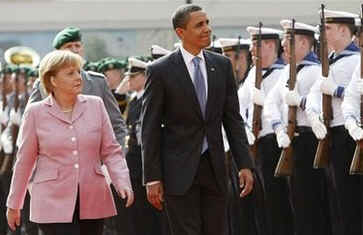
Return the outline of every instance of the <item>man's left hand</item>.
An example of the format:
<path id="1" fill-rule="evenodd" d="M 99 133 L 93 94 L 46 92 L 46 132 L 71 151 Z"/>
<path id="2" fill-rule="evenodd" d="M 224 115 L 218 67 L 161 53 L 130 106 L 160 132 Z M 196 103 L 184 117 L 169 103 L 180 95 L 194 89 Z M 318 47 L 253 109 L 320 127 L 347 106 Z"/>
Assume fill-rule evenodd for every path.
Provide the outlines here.
<path id="1" fill-rule="evenodd" d="M 240 188 L 242 188 L 242 192 L 240 193 L 240 197 L 242 198 L 246 196 L 251 192 L 253 188 L 254 180 L 252 173 L 250 169 L 241 169 L 239 173 Z"/>

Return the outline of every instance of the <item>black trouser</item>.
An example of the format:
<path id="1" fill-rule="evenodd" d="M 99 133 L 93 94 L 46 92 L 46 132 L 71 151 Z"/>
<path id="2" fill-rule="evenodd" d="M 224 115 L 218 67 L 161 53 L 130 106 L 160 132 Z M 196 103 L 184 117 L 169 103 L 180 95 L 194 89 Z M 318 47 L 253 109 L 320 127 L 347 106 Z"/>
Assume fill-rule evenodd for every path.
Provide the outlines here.
<path id="1" fill-rule="evenodd" d="M 218 188 L 215 174 L 207 152 L 201 156 L 199 167 L 191 187 L 184 195 L 165 195 L 165 208 L 170 224 L 172 235 L 202 235 L 222 235 L 226 234 L 226 194 Z"/>
<path id="2" fill-rule="evenodd" d="M 169 227 L 165 223 L 167 222 L 162 211 L 159 211 L 150 204 L 147 199 L 145 187 L 142 184 L 142 178 L 136 178 L 131 176 L 131 180 L 135 198 L 135 200 L 132 206 L 126 209 L 127 214 L 130 218 L 132 232 L 128 235 L 164 235 L 169 234 Z"/>
<path id="3" fill-rule="evenodd" d="M 295 136 L 292 143 L 294 152 L 293 158 L 294 160 L 294 170 L 293 175 L 291 178 L 291 190 L 296 230 L 296 235 L 330 235 L 331 231 L 330 222 L 329 203 L 327 195 L 327 190 L 324 169 L 313 169 L 313 163 L 317 146 L 317 140 L 312 131 L 306 128 L 306 131 L 300 131 L 298 136 Z M 296 128 L 298 129 L 305 130 L 305 128 Z"/>
<path id="4" fill-rule="evenodd" d="M 7 226 L 6 211 L 6 201 L 7 195 L 5 195 L 5 192 L 4 192 L 2 187 L 0 187 L 0 234 L 6 234 L 7 229 L 8 225 Z"/>
<path id="5" fill-rule="evenodd" d="M 43 223 L 38 225 L 43 235 L 102 235 L 103 231 L 103 223 L 104 219 L 80 219 L 79 210 L 79 195 L 77 198 L 75 209 L 73 216 L 73 219 L 71 223 Z"/>
<path id="6" fill-rule="evenodd" d="M 243 234 L 252 235 L 266 235 L 266 226 L 264 204 L 264 198 L 262 186 L 261 181 L 259 176 L 254 172 L 254 187 L 252 192 L 244 198 L 240 198 L 241 190 L 239 186 L 238 171 L 234 161 L 232 160 L 232 156 L 229 151 L 226 158 L 227 169 L 228 185 L 227 216 L 228 228 L 228 234 L 233 235 L 239 235 Z"/>
<path id="7" fill-rule="evenodd" d="M 133 228 L 132 229 L 132 224 L 130 220 L 130 218 L 127 213 L 127 209 L 125 206 L 126 200 L 122 199 L 118 194 L 116 190 L 112 184 L 110 185 L 111 189 L 115 203 L 117 211 L 117 215 L 109 218 L 104 219 L 104 235 L 111 235 L 128 234 L 132 234 Z"/>
<path id="8" fill-rule="evenodd" d="M 335 183 L 338 208 L 338 214 L 342 221 L 342 235 L 362 235 L 362 202 L 363 198 L 362 189 L 362 176 L 358 175 L 349 175 L 349 171 L 355 148 L 355 143 L 348 133 L 344 126 L 339 126 L 331 128 L 332 138 L 331 161 L 333 172 L 332 172 Z"/>
<path id="9" fill-rule="evenodd" d="M 258 147 L 256 163 L 257 170 L 260 171 L 263 178 L 263 182 L 265 199 L 267 230 L 272 235 L 291 235 L 294 233 L 293 226 L 292 211 L 289 194 L 288 182 L 286 178 L 278 178 L 274 177 L 274 172 L 282 150 L 278 147 L 275 134 L 269 134 L 259 139 L 257 143 Z"/>

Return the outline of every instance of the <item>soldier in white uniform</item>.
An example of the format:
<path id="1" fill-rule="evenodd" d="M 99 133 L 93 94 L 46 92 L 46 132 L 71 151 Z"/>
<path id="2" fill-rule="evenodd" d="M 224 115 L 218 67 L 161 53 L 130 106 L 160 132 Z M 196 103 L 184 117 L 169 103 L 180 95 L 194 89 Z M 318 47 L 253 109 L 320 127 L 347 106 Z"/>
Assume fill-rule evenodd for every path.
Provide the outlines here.
<path id="1" fill-rule="evenodd" d="M 341 232 L 338 234 L 349 235 L 362 234 L 362 208 L 361 204 L 362 194 L 361 176 L 355 176 L 349 175 L 349 169 L 352 159 L 355 147 L 355 143 L 344 126 L 345 122 L 341 106 L 345 93 L 345 89 L 351 80 L 354 69 L 360 61 L 359 53 L 359 49 L 352 41 L 355 29 L 355 19 L 359 15 L 337 11 L 331 11 L 325 10 L 326 33 L 328 46 L 332 51 L 329 60 L 330 67 L 329 74 L 327 78 L 322 77 L 314 84 L 308 97 L 306 109 L 314 133 L 318 139 L 323 139 L 326 134 L 326 129 L 319 117 L 322 109 L 321 104 L 322 94 L 324 94 L 332 96 L 332 100 L 333 118 L 330 123 L 330 127 L 332 138 L 330 159 L 336 194 L 338 211 L 336 213 L 341 221 Z"/>
<path id="2" fill-rule="evenodd" d="M 239 195 L 240 193 L 240 188 L 237 178 L 238 170 L 229 150 L 229 145 L 226 134 L 223 129 L 223 137 L 226 154 L 226 165 L 228 176 L 228 226 L 228 235 L 250 234 L 249 235 L 265 234 L 264 228 L 265 228 L 264 210 L 259 208 L 263 207 L 263 195 L 261 181 L 257 175 L 254 175 L 255 179 L 254 184 L 254 189 L 252 193 L 241 199 Z M 241 87 L 251 67 L 251 55 L 250 51 L 251 41 L 250 39 L 230 38 L 221 38 L 216 41 L 222 49 L 223 55 L 227 56 L 231 61 L 235 77 L 237 88 Z"/>
<path id="3" fill-rule="evenodd" d="M 277 144 L 275 135 L 269 121 L 262 114 L 262 128 L 258 136 L 254 137 L 250 129 L 252 125 L 253 104 L 264 106 L 265 98 L 276 84 L 285 66 L 282 59 L 277 57 L 280 46 L 280 36 L 283 31 L 267 28 L 261 28 L 261 56 L 263 80 L 262 79 L 261 90 L 255 89 L 255 67 L 252 68 L 242 87 L 238 91 L 240 106 L 240 112 L 249 127 L 246 128 L 246 132 L 250 146 L 257 140 L 257 151 L 256 168 L 260 175 L 262 175 L 264 188 L 267 226 L 267 230 L 272 235 L 289 235 L 293 234 L 292 210 L 289 204 L 289 197 L 287 180 L 283 178 L 274 178 L 274 170 L 277 164 L 281 151 Z M 256 39 L 259 32 L 259 28 L 253 27 L 247 27 L 247 31 L 251 34 L 252 42 L 251 54 L 254 61 L 256 58 L 256 47 L 257 43 Z M 263 107 L 262 113 L 265 112 Z"/>
<path id="4" fill-rule="evenodd" d="M 243 83 L 248 74 L 249 70 L 250 70 L 252 61 L 251 60 L 251 55 L 249 49 L 250 49 L 251 41 L 250 39 L 234 38 L 220 38 L 218 40 L 222 48 L 223 54 L 229 58 L 230 58 L 235 74 L 235 76 L 237 87 L 240 87 Z"/>
<path id="5" fill-rule="evenodd" d="M 290 64 L 285 67 L 278 83 L 268 95 L 264 106 L 266 118 L 270 120 L 271 126 L 276 133 L 277 141 L 279 147 L 286 148 L 292 143 L 293 149 L 294 171 L 290 181 L 291 185 L 291 193 L 294 212 L 295 229 L 297 235 L 303 235 L 307 234 L 314 235 L 329 234 L 330 227 L 329 218 L 329 204 L 325 197 L 325 180 L 324 171 L 321 169 L 316 170 L 312 168 L 317 145 L 317 140 L 313 133 L 305 111 L 306 97 L 314 83 L 319 79 L 321 72 L 320 62 L 317 56 L 313 51 L 314 41 L 315 27 L 303 23 L 295 22 L 295 29 L 296 82 L 294 90 L 289 91 L 287 84 L 289 78 Z M 287 122 L 287 112 L 288 106 L 297 106 L 295 137 L 291 141 L 286 132 Z M 291 20 L 281 20 L 281 25 L 285 31 L 284 39 L 282 43 L 284 50 L 285 58 L 288 58 L 291 51 L 289 38 L 291 37 L 292 24 Z"/>

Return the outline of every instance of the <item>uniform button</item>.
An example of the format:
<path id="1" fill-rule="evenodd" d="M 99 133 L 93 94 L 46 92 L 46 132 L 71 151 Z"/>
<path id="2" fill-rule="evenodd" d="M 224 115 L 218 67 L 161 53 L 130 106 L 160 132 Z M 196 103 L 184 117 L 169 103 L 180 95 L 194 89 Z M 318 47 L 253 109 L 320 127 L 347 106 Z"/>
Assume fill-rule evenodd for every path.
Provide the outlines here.
<path id="1" fill-rule="evenodd" d="M 72 124 L 70 127 L 69 125 L 69 129 L 73 129 L 73 128 Z"/>
<path id="2" fill-rule="evenodd" d="M 77 170 L 79 168 L 79 164 L 75 163 L 77 164 L 74 164 L 74 166 Z"/>
<path id="3" fill-rule="evenodd" d="M 71 140 L 73 142 L 77 141 L 76 140 L 76 137 L 72 137 Z"/>
<path id="4" fill-rule="evenodd" d="M 73 155 L 77 155 L 78 153 L 78 151 L 74 150 L 73 153 Z"/>

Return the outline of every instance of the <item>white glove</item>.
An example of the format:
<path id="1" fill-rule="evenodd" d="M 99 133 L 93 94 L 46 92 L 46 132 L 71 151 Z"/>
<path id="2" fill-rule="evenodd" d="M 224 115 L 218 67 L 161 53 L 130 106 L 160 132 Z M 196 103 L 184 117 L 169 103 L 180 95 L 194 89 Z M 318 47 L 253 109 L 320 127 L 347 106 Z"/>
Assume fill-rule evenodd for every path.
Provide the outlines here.
<path id="1" fill-rule="evenodd" d="M 319 115 L 315 113 L 310 113 L 312 114 L 308 114 L 308 118 L 310 121 L 313 133 L 314 133 L 317 139 L 324 139 L 327 133 L 327 129 L 322 121 L 319 119 Z"/>
<path id="2" fill-rule="evenodd" d="M 10 113 L 10 121 L 15 125 L 16 125 L 20 126 L 22 117 L 19 108 L 17 112 L 16 113 L 15 109 L 12 109 Z"/>
<path id="3" fill-rule="evenodd" d="M 357 125 L 357 122 L 352 118 L 348 118 L 346 122 L 345 123 L 345 127 L 348 131 L 350 135 L 355 141 L 360 140 L 363 138 L 363 129 Z"/>
<path id="4" fill-rule="evenodd" d="M 285 98 L 286 103 L 290 106 L 300 106 L 301 101 L 301 97 L 295 89 L 294 90 L 290 90 L 286 93 Z"/>
<path id="5" fill-rule="evenodd" d="M 258 105 L 263 106 L 265 97 L 265 95 L 263 91 L 260 90 L 262 89 L 258 89 L 254 87 L 253 90 L 253 103 Z"/>
<path id="6" fill-rule="evenodd" d="M 278 145 L 279 148 L 286 148 L 290 145 L 291 141 L 290 141 L 289 137 L 282 126 L 278 126 L 275 131 Z"/>
<path id="7" fill-rule="evenodd" d="M 357 84 L 356 82 L 357 89 L 361 96 L 362 94 L 363 96 L 363 79 L 358 79 Z"/>
<path id="8" fill-rule="evenodd" d="M 247 138 L 249 145 L 253 145 L 255 141 L 256 138 L 255 137 L 251 130 L 246 126 L 245 125 L 245 130 Z"/>
<path id="9" fill-rule="evenodd" d="M 9 120 L 9 116 L 7 110 L 8 109 L 2 110 L 1 108 L 0 113 L 0 122 L 1 124 L 6 126 Z"/>
<path id="10" fill-rule="evenodd" d="M 333 96 L 335 91 L 336 90 L 338 86 L 330 79 L 326 78 L 324 78 L 323 76 L 322 81 L 320 85 L 320 89 L 323 94 L 329 95 Z"/>
<path id="11" fill-rule="evenodd" d="M 1 137 L 0 137 L 4 153 L 7 154 L 12 154 L 13 152 L 13 146 L 12 139 L 11 135 L 8 134 L 8 131 L 5 130 L 1 135 Z M 8 126 L 7 128 L 9 128 Z"/>

